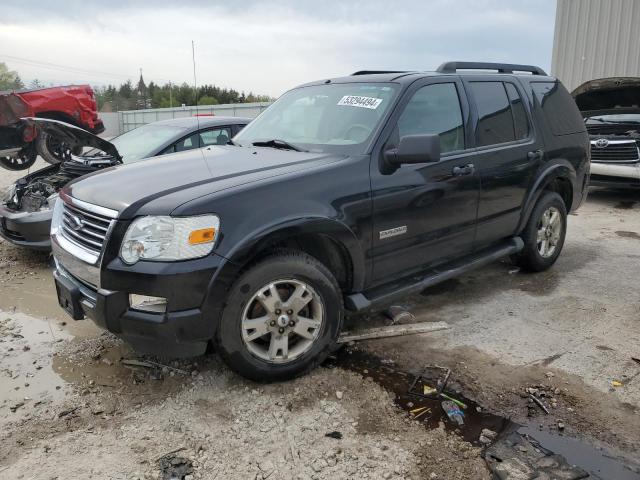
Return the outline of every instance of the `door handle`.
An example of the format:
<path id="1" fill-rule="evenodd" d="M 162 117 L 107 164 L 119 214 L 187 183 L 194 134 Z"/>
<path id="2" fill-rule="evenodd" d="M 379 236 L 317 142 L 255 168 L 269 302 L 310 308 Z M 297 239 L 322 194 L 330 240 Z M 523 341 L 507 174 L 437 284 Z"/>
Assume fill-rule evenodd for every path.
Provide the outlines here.
<path id="1" fill-rule="evenodd" d="M 527 156 L 529 160 L 533 161 L 534 160 L 543 158 L 544 152 L 544 151 L 540 149 L 538 150 L 528 152 Z"/>
<path id="2" fill-rule="evenodd" d="M 466 164 L 468 165 L 461 166 L 457 166 L 453 167 L 452 172 L 454 176 L 461 176 L 473 174 L 475 171 L 475 166 L 472 164 Z"/>

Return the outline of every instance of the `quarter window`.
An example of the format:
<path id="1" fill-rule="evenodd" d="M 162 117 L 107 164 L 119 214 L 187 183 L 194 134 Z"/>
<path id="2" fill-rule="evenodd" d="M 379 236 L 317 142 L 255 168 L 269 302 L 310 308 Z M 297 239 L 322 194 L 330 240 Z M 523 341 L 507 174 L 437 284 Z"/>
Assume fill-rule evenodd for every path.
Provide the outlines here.
<path id="1" fill-rule="evenodd" d="M 442 153 L 464 149 L 464 132 L 460 102 L 455 83 L 439 83 L 422 87 L 412 97 L 398 121 L 398 129 L 400 137 L 407 135 L 420 134 L 436 134 L 440 136 Z"/>
<path id="2" fill-rule="evenodd" d="M 510 142 L 515 140 L 514 123 L 509 100 L 504 86 L 502 82 L 471 82 L 470 84 L 478 111 L 479 120 L 476 130 L 476 138 L 478 146 L 485 146 Z"/>

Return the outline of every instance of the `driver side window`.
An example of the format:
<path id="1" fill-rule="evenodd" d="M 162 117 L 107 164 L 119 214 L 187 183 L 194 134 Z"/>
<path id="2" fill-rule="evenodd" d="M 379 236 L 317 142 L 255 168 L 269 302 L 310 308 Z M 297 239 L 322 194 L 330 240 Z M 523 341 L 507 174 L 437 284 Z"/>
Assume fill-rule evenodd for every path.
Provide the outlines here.
<path id="1" fill-rule="evenodd" d="M 440 136 L 442 153 L 460 150 L 464 150 L 464 130 L 460 103 L 455 83 L 439 83 L 425 86 L 417 90 L 406 106 L 398 121 L 398 128 L 399 136 L 422 134 L 436 134 Z"/>

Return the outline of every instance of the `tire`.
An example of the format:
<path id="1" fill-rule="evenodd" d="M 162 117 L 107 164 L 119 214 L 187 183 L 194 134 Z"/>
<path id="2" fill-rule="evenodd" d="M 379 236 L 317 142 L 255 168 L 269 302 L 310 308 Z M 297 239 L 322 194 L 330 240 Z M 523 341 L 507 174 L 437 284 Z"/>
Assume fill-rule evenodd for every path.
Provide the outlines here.
<path id="1" fill-rule="evenodd" d="M 73 152 L 75 147 L 60 141 L 50 135 L 40 131 L 36 139 L 36 146 L 38 154 L 47 162 L 51 164 L 57 164 L 67 159 L 69 155 L 69 152 Z"/>
<path id="2" fill-rule="evenodd" d="M 566 206 L 561 196 L 554 192 L 545 192 L 538 201 L 534 208 L 522 234 L 522 238 L 524 242 L 524 249 L 514 257 L 515 263 L 525 270 L 535 272 L 547 270 L 555 263 L 563 247 L 565 239 L 567 226 L 567 213 Z M 558 214 L 557 220 L 552 216 Z M 547 247 L 543 246 L 546 240 Z"/>
<path id="3" fill-rule="evenodd" d="M 6 169 L 14 171 L 24 170 L 30 168 L 35 162 L 38 156 L 33 142 L 20 150 L 16 156 L 12 156 L 0 157 L 0 165 Z"/>
<path id="4" fill-rule="evenodd" d="M 334 346 L 342 327 L 343 313 L 342 295 L 339 285 L 329 270 L 315 258 L 305 253 L 296 251 L 286 251 L 271 256 L 261 261 L 242 274 L 231 288 L 216 334 L 216 346 L 223 359 L 231 369 L 244 377 L 261 382 L 269 382 L 287 380 L 306 373 L 324 361 Z"/>

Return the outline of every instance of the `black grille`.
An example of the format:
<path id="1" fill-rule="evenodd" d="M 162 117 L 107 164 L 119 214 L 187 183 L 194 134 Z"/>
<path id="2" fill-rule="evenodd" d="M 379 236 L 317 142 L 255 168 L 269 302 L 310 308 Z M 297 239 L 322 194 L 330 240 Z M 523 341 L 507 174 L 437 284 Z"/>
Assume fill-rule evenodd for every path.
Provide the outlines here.
<path id="1" fill-rule="evenodd" d="M 601 148 L 592 143 L 591 146 L 591 160 L 598 162 L 625 163 L 637 162 L 640 159 L 637 145 L 635 141 L 628 141 L 623 143 L 614 143 L 610 142 L 607 146 Z"/>
<path id="2" fill-rule="evenodd" d="M 63 226 L 62 230 L 65 237 L 97 255 L 101 252 L 112 220 L 108 217 L 81 209 L 65 202 L 63 210 Z"/>

